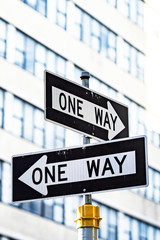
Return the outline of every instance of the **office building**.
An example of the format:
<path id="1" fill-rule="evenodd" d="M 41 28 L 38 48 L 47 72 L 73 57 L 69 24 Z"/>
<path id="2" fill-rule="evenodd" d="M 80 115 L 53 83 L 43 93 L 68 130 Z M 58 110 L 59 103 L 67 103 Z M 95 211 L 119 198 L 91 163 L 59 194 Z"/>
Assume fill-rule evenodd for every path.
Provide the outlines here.
<path id="1" fill-rule="evenodd" d="M 82 204 L 82 196 L 77 196 L 11 204 L 11 157 L 16 154 L 40 151 L 46 149 L 54 149 L 66 146 L 82 145 L 82 135 L 48 122 L 44 120 L 44 70 L 46 69 L 81 84 L 80 76 L 83 69 L 91 74 L 90 83 L 90 88 L 104 95 L 127 105 L 129 109 L 129 136 L 147 135 L 148 141 L 149 187 L 115 191 L 93 194 L 93 204 L 100 206 L 102 221 L 98 239 L 107 240 L 160 240 L 160 234 L 160 110 L 159 106 L 160 100 L 159 88 L 160 64 L 160 4 L 158 0 L 98 0 L 0 0 L 0 240 L 41 240 L 62 239 L 71 240 L 77 238 L 75 209 Z"/>

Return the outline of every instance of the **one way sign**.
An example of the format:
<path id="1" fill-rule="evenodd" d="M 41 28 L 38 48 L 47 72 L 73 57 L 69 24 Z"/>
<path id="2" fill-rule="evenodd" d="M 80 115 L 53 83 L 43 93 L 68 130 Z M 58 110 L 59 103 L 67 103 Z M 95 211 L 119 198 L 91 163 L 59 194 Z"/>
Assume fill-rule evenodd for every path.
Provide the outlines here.
<path id="1" fill-rule="evenodd" d="M 146 186 L 148 182 L 147 164 L 146 137 L 137 137 L 135 138 L 126 138 L 126 139 L 110 141 L 96 144 L 86 145 L 79 147 L 61 149 L 54 151 L 48 151 L 28 154 L 13 156 L 12 164 L 13 196 L 12 195 L 13 202 L 18 201 L 30 200 L 53 197 L 96 192 L 124 188 L 128 188 L 137 186 Z"/>
<path id="2" fill-rule="evenodd" d="M 103 96 L 93 91 L 58 76 L 49 72 L 45 71 L 45 119 L 57 123 L 61 125 L 89 136 L 97 139 L 108 140 L 123 138 L 129 136 L 128 129 L 128 108 L 124 105 Z"/>

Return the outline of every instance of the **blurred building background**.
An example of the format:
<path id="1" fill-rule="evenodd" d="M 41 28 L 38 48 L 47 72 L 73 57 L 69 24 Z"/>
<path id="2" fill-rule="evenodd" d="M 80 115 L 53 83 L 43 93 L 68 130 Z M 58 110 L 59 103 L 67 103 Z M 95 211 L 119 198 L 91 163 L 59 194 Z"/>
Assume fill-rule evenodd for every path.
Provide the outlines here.
<path id="1" fill-rule="evenodd" d="M 82 204 L 82 197 L 79 196 L 13 204 L 11 202 L 11 156 L 20 153 L 34 152 L 44 149 L 52 149 L 82 144 L 82 136 L 73 132 L 44 121 L 44 83 L 43 78 L 44 70 L 47 69 L 62 76 L 80 83 L 81 70 L 89 71 L 91 75 L 90 88 L 127 105 L 129 109 L 129 121 L 130 136 L 145 134 L 148 138 L 149 170 L 149 187 L 130 190 L 116 191 L 93 195 L 93 204 L 100 206 L 102 220 L 98 238 L 105 240 L 160 240 L 160 108 L 160 1 L 156 0 L 148 1 L 134 0 L 6 0 L 0 0 L 0 240 L 7 240 L 48 240 L 55 239 L 60 240 L 64 239 L 68 240 L 77 239 L 77 232 L 74 220 L 76 207 Z"/>

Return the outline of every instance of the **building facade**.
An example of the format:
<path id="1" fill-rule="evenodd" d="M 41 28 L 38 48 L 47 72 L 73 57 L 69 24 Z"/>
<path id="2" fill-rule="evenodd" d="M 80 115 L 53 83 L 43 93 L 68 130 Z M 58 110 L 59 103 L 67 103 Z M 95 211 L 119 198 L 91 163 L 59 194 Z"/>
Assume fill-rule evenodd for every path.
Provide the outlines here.
<path id="1" fill-rule="evenodd" d="M 82 135 L 44 121 L 44 70 L 46 69 L 81 84 L 80 76 L 82 69 L 91 73 L 90 88 L 102 94 L 127 105 L 129 109 L 129 128 L 130 136 L 147 135 L 148 143 L 149 187 L 130 190 L 126 190 L 93 194 L 93 204 L 100 206 L 102 220 L 99 232 L 99 239 L 106 240 L 160 240 L 160 124 L 160 110 L 159 106 L 160 98 L 159 90 L 160 62 L 159 54 L 160 50 L 160 1 L 124 0 L 0 0 L 0 141 L 1 145 L 0 150 L 0 240 L 24 240 L 77 239 L 76 225 L 74 221 L 76 217 L 75 212 L 77 207 L 82 204 L 82 196 L 78 196 L 12 204 L 11 199 L 11 159 L 12 155 L 37 151 L 45 149 L 53 149 L 82 144 Z"/>

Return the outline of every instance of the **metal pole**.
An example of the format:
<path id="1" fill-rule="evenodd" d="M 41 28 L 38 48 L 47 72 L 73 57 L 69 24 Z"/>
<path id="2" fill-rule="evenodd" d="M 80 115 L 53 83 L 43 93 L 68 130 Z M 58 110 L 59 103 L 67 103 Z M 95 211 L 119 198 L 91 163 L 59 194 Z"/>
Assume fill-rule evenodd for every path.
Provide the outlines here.
<path id="1" fill-rule="evenodd" d="M 81 74 L 80 79 L 81 77 L 82 82 L 82 86 L 89 88 L 89 83 L 90 73 L 85 71 L 84 70 Z M 86 194 L 88 195 L 83 195 L 83 200 L 84 204 L 92 204 L 92 198 L 91 194 Z M 85 136 L 83 136 L 83 144 L 89 144 L 90 142 L 90 138 Z"/>
<path id="2" fill-rule="evenodd" d="M 91 194 L 85 194 L 87 195 L 83 195 L 83 203 L 85 204 L 79 207 L 78 208 L 76 212 L 77 218 L 75 221 L 77 223 L 78 233 L 78 240 L 97 240 L 98 238 L 98 233 L 99 223 L 101 219 L 99 216 L 99 207 L 97 206 L 93 206 L 92 203 L 92 198 Z M 90 76 L 89 72 L 82 72 L 81 77 L 82 81 L 82 85 L 88 88 L 89 88 L 89 80 Z M 83 144 L 87 144 L 90 143 L 90 138 L 85 136 L 83 136 Z"/>

